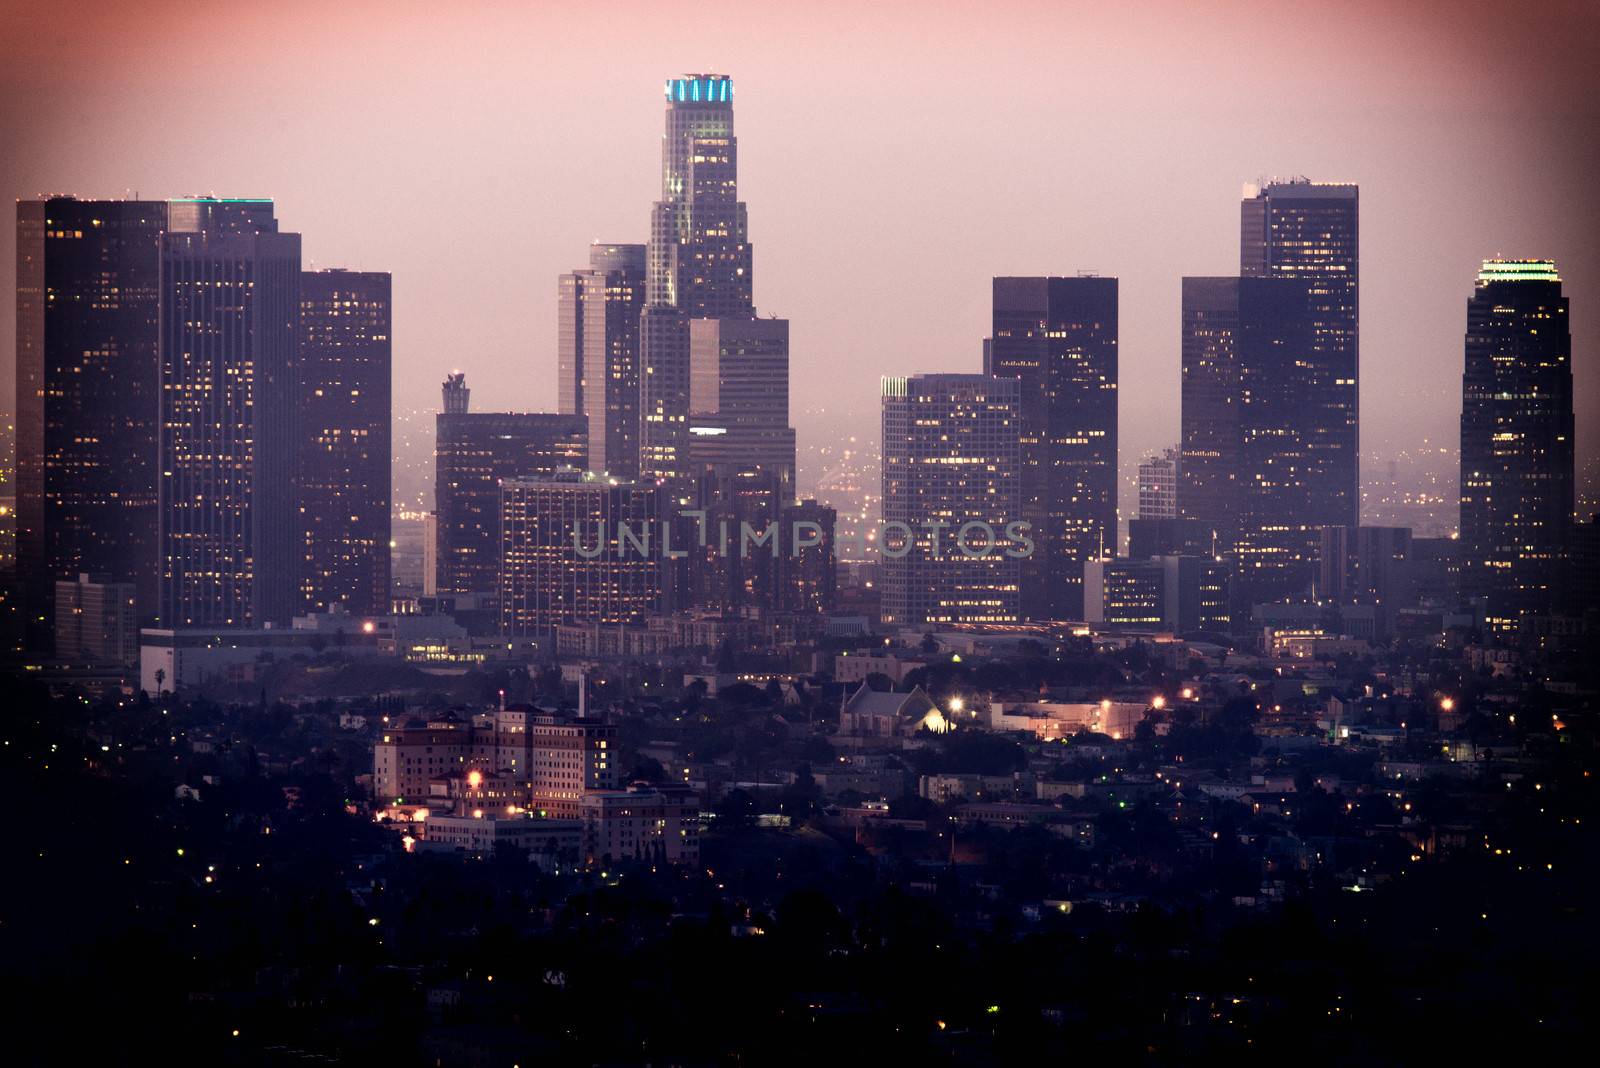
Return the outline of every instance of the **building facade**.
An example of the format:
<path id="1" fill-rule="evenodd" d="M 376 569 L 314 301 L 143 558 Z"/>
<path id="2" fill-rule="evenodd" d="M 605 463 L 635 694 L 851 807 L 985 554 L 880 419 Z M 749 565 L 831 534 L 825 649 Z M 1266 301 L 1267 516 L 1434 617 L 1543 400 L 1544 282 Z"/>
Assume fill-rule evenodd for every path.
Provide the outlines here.
<path id="1" fill-rule="evenodd" d="M 1037 547 L 1017 524 L 1025 522 L 1021 477 L 1021 384 L 1012 376 L 937 374 L 884 380 L 882 390 L 883 512 L 881 617 L 884 623 L 905 626 L 957 623 L 1012 623 L 1020 618 L 1021 562 Z"/>
<path id="2" fill-rule="evenodd" d="M 76 581 L 60 581 L 55 584 L 55 645 L 57 658 L 68 662 L 136 666 L 139 659 L 139 631 L 137 617 L 137 587 L 132 583 L 111 582 L 106 575 L 80 574 Z"/>
<path id="3" fill-rule="evenodd" d="M 1485 598 L 1488 626 L 1500 632 L 1517 632 L 1526 617 L 1554 615 L 1569 608 L 1566 583 L 1574 516 L 1574 422 L 1569 305 L 1554 263 L 1547 260 L 1487 260 L 1468 301 L 1460 451 L 1462 589 L 1467 598 Z"/>
<path id="4" fill-rule="evenodd" d="M 1138 520 L 1172 520 L 1178 518 L 1178 486 L 1181 463 L 1179 447 L 1165 449 L 1160 455 L 1150 456 L 1138 466 Z"/>
<path id="5" fill-rule="evenodd" d="M 657 517 L 655 487 L 623 482 L 569 469 L 544 478 L 506 479 L 501 486 L 498 554 L 501 631 L 504 635 L 552 636 L 556 625 L 574 623 L 637 623 L 656 607 L 660 594 L 661 557 L 670 549 L 661 543 L 663 528 Z"/>
<path id="6" fill-rule="evenodd" d="M 773 472 L 791 495 L 796 469 L 796 434 L 789 424 L 789 322 L 783 319 L 693 319 L 689 325 L 691 363 L 689 449 L 690 468 L 696 475 L 708 468 L 727 470 L 759 469 Z"/>
<path id="7" fill-rule="evenodd" d="M 985 374 L 1019 379 L 1021 414 L 1020 435 L 1023 518 L 1033 524 L 1034 552 L 1022 561 L 1022 613 L 1029 618 L 1081 619 L 1083 561 L 1114 553 L 1117 544 L 1118 282 L 1113 278 L 994 278 L 992 336 L 985 344 Z"/>
<path id="8" fill-rule="evenodd" d="M 1229 580 L 1230 564 L 1210 557 L 1160 556 L 1144 559 L 1093 560 L 1086 567 L 1087 622 L 1137 629 L 1159 628 L 1180 633 L 1197 631 L 1226 632 L 1231 624 Z"/>
<path id="9" fill-rule="evenodd" d="M 386 614 L 390 601 L 392 336 L 391 331 L 391 277 L 388 273 L 324 270 L 303 272 L 300 283 L 300 363 L 301 455 L 298 469 L 302 530 L 302 611 L 323 612 L 340 603 L 353 615 Z"/>
<path id="10" fill-rule="evenodd" d="M 168 223 L 168 205 L 159 201 L 97 201 L 62 197 L 17 202 L 16 383 L 16 564 L 28 608 L 30 646 L 43 650 L 50 640 L 51 601 L 56 584 L 88 571 L 135 585 L 140 615 L 155 616 L 158 600 L 158 436 L 161 383 L 159 344 L 160 237 Z"/>
<path id="11" fill-rule="evenodd" d="M 168 628 L 257 628 L 267 624 L 286 625 L 300 607 L 300 540 L 295 467 L 301 458 L 298 362 L 301 267 L 301 235 L 279 232 L 271 201 L 199 199 L 169 202 L 169 228 L 162 238 L 160 256 L 160 404 L 159 466 L 161 625 Z"/>
<path id="12" fill-rule="evenodd" d="M 560 413 L 585 415 L 589 432 L 589 468 L 629 480 L 638 476 L 640 412 L 641 318 L 645 295 L 646 245 L 596 243 L 590 247 L 589 267 L 562 275 L 559 284 L 558 335 L 558 396 Z"/>
<path id="13" fill-rule="evenodd" d="M 693 74 L 667 81 L 660 198 L 653 206 L 647 256 L 646 306 L 641 320 L 641 475 L 648 479 L 675 481 L 687 478 L 691 378 L 689 321 L 707 318 L 747 319 L 753 316 L 753 254 L 748 235 L 747 208 L 737 197 L 737 140 L 734 134 L 732 80 L 723 74 Z"/>
<path id="14" fill-rule="evenodd" d="M 583 416 L 548 413 L 476 413 L 468 410 L 469 391 L 461 375 L 452 375 L 444 385 L 444 410 L 437 418 L 435 486 L 437 589 L 438 594 L 493 594 L 500 586 L 500 487 L 504 480 L 549 475 L 564 467 L 583 469 L 587 466 L 587 425 Z"/>
<path id="15" fill-rule="evenodd" d="M 1241 276 L 1292 279 L 1304 285 L 1310 338 L 1296 375 L 1300 380 L 1293 423 L 1302 448 L 1296 477 L 1303 482 L 1311 526 L 1358 526 L 1360 521 L 1359 420 L 1359 190 L 1356 184 L 1298 179 L 1271 182 L 1247 191 L 1241 205 Z"/>
<path id="16" fill-rule="evenodd" d="M 1358 528 L 1326 527 L 1321 530 L 1317 592 L 1317 599 L 1339 603 L 1374 603 L 1396 608 L 1409 604 L 1414 595 L 1411 561 L 1412 553 L 1412 532 L 1410 528 L 1363 526 Z"/>
<path id="17" fill-rule="evenodd" d="M 626 789 L 587 793 L 580 802 L 585 836 L 585 861 L 592 864 L 627 860 L 690 865 L 699 861 L 699 801 L 685 789 L 634 784 Z"/>
<path id="18" fill-rule="evenodd" d="M 1237 590 L 1246 603 L 1297 597 L 1310 591 L 1322 526 L 1334 524 L 1310 477 L 1309 454 L 1317 447 L 1302 419 L 1307 391 L 1315 389 L 1309 370 L 1315 323 L 1308 313 L 1306 284 L 1291 278 L 1259 277 L 1183 278 L 1181 407 L 1182 448 L 1178 498 L 1179 516 L 1205 524 L 1214 535 L 1218 551 L 1235 559 Z"/>

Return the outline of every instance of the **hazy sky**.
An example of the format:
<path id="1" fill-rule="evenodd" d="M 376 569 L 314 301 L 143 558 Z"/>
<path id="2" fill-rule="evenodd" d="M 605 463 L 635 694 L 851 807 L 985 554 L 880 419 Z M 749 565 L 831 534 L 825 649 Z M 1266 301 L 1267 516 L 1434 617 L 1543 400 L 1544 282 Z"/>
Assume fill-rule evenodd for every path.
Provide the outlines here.
<path id="1" fill-rule="evenodd" d="M 1096 272 L 1121 278 L 1121 428 L 1123 469 L 1178 435 L 1180 276 L 1237 273 L 1240 185 L 1270 174 L 1357 180 L 1362 188 L 1362 441 L 1366 451 L 1456 441 L 1465 305 L 1479 260 L 1490 255 L 1555 257 L 1572 298 L 1581 467 L 1600 454 L 1600 222 L 1594 204 L 1600 88 L 1591 48 L 1600 37 L 1600 6 L 1589 2 L 1266 3 L 777 3 L 641 4 L 72 2 L 0 3 L 0 195 L 270 195 L 312 264 L 394 272 L 397 406 L 433 406 L 445 371 L 465 369 L 476 407 L 554 408 L 556 275 L 584 262 L 591 239 L 643 242 L 658 185 L 664 78 L 690 70 L 734 76 L 743 198 L 749 203 L 758 309 L 792 319 L 794 416 L 803 442 L 854 420 L 875 438 L 879 375 L 979 369 L 992 275 Z M 0 373 L 10 394 L 14 306 L 0 299 Z M 0 225 L 0 293 L 13 289 L 14 224 Z"/>

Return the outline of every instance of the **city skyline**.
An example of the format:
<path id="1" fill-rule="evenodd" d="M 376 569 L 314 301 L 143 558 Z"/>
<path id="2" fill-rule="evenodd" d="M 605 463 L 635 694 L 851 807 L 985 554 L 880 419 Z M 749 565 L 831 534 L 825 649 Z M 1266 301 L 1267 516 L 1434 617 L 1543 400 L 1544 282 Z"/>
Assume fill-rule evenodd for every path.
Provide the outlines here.
<path id="1" fill-rule="evenodd" d="M 14 69 L 63 91 L 42 102 L 35 89 L 7 94 L 0 127 L 21 150 L 0 165 L 0 182 L 19 198 L 45 191 L 177 195 L 202 189 L 271 195 L 288 226 L 307 235 L 306 265 L 392 270 L 396 286 L 395 408 L 427 405 L 441 373 L 459 368 L 511 410 L 555 411 L 556 306 L 539 297 L 593 239 L 647 241 L 657 112 L 641 105 L 687 57 L 710 54 L 737 82 L 743 123 L 741 198 L 759 202 L 763 306 L 793 319 L 793 412 L 801 440 L 874 426 L 878 375 L 971 370 L 971 347 L 988 333 L 988 283 L 993 276 L 1098 271 L 1121 282 L 1121 473 L 1178 437 L 1179 279 L 1236 270 L 1235 200 L 1242 185 L 1273 173 L 1359 181 L 1363 191 L 1362 413 L 1364 453 L 1451 443 L 1458 413 L 1454 391 L 1437 388 L 1459 372 L 1459 278 L 1493 255 L 1551 257 L 1580 298 L 1597 275 L 1597 238 L 1562 215 L 1593 145 L 1555 136 L 1549 123 L 1592 115 L 1597 97 L 1555 35 L 1519 30 L 1493 41 L 1469 18 L 1412 72 L 1385 72 L 1375 58 L 1357 61 L 1342 112 L 1329 88 L 1301 81 L 1292 93 L 1252 93 L 1232 83 L 1201 88 L 1212 112 L 1173 92 L 1144 78 L 1119 79 L 1117 90 L 1082 86 L 1054 101 L 1012 97 L 1045 75 L 1030 49 L 938 8 L 929 13 L 941 30 L 964 26 L 996 46 L 991 62 L 1012 59 L 1013 89 L 967 76 L 975 62 L 913 43 L 878 69 L 841 81 L 798 76 L 807 48 L 765 49 L 753 28 L 721 27 L 708 41 L 682 45 L 665 26 L 638 73 L 567 81 L 559 64 L 514 76 L 492 62 L 446 86 L 434 74 L 396 92 L 462 159 L 452 178 L 432 163 L 400 176 L 375 161 L 399 149 L 397 119 L 380 107 L 362 120 L 341 109 L 294 125 L 313 151 L 338 134 L 355 136 L 349 160 L 314 176 L 284 165 L 270 103 L 245 105 L 241 122 L 269 122 L 262 139 L 174 148 L 159 130 L 165 102 L 128 122 L 127 104 L 82 110 L 104 91 L 82 80 L 76 49 L 102 47 L 119 22 L 89 18 L 83 41 L 20 55 Z M 503 242 L 476 245 L 492 264 L 514 254 L 531 292 L 467 266 L 426 210 L 407 229 L 380 225 L 402 196 L 493 197 L 513 178 L 543 206 L 507 223 Z M 926 100 L 954 121 L 1004 100 L 1049 130 L 1032 163 L 963 122 L 968 151 L 928 123 Z M 109 63 L 110 80 L 148 98 L 206 74 L 207 62 L 135 34 L 144 47 Z M 1365 24 L 1306 20 L 1293 39 L 1327 52 L 1373 42 L 1379 58 L 1422 31 L 1421 23 L 1376 5 Z M 493 88 L 502 100 L 512 81 L 523 98 L 543 100 L 583 83 L 584 113 L 571 120 L 554 110 L 493 108 L 522 138 L 482 137 L 484 120 L 441 110 L 454 94 Z M 588 27 L 582 16 L 476 16 L 444 34 L 450 56 L 474 42 L 496 57 L 513 42 L 541 49 L 539 30 Z M 1595 322 L 1573 321 L 1579 484 L 1596 460 Z M 1138 75 L 1174 49 L 1164 36 L 1131 53 L 1139 19 L 1084 15 Z M 43 132 L 69 106 L 115 147 L 115 164 Z M 830 12 L 843 58 L 860 56 L 886 17 Z M 895 272 L 822 271 L 818 256 L 841 265 L 852 244 L 870 258 L 897 246 L 917 251 Z M 369 44 L 372 59 L 418 48 L 417 26 L 402 16 Z M 1079 137 L 1108 149 L 1061 179 L 1048 163 Z M 789 179 L 801 159 L 829 194 L 826 214 Z M 1470 96 L 1471 72 L 1487 64 L 1504 73 L 1489 104 Z M 1248 42 L 1247 28 L 1228 18 L 1200 27 L 1215 42 Z M 762 12 L 752 25 L 816 26 L 815 15 Z M 972 226 L 923 226 L 935 201 Z M 859 120 L 824 132 L 824 115 L 844 107 Z M 588 175 L 565 158 L 607 158 L 609 164 Z M 10 352 L 10 309 L 0 324 L 0 361 Z M 1256 56 L 1250 70 L 1281 75 L 1280 61 Z M 330 45 L 323 32 L 306 32 L 307 54 Z M 532 143 L 562 150 L 537 168 Z M 904 309 L 893 330 L 873 305 Z M 1372 107 L 1387 109 L 1383 123 L 1355 122 Z M 264 68 L 282 75 L 302 68 L 274 59 Z M 1170 162 L 1183 158 L 1184 180 L 1173 182 Z M 283 11 L 284 26 L 303 26 L 292 7 Z M 1033 11 L 1048 26 L 1064 15 Z M 1112 123 L 1126 139 L 1107 143 Z"/>
<path id="2" fill-rule="evenodd" d="M 289 1064 L 914 1064 L 1475 1063 L 1584 1047 L 1600 840 L 1600 240 L 1589 189 L 1600 162 L 1596 0 L 1367 0 L 1107 5 L 1081 0 L 684 5 L 157 0 L 0 4 L 0 196 L 16 194 L 0 275 L 0 659 L 8 696 L 0 771 L 17 802 L 0 896 L 0 971 L 14 1016 L 6 1062 Z M 43 1024 L 63 1006 L 94 1005 L 98 1026 L 65 1035 Z"/>

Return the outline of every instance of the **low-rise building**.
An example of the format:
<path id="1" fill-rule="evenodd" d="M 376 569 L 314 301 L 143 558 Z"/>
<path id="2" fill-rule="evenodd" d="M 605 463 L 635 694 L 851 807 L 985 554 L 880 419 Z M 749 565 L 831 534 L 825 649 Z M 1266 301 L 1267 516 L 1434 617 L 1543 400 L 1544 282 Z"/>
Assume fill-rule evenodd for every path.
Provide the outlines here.
<path id="1" fill-rule="evenodd" d="M 591 863 L 630 860 L 678 864 L 697 864 L 699 859 L 699 802 L 693 793 L 680 787 L 634 784 L 626 789 L 585 792 L 579 804 L 584 831 L 584 857 Z"/>
<path id="2" fill-rule="evenodd" d="M 480 815 L 433 815 L 422 822 L 423 836 L 418 845 L 427 850 L 456 850 L 476 855 L 492 855 L 498 846 L 504 845 L 525 850 L 546 863 L 566 859 L 576 862 L 582 849 L 583 829 L 581 821 L 490 813 Z"/>

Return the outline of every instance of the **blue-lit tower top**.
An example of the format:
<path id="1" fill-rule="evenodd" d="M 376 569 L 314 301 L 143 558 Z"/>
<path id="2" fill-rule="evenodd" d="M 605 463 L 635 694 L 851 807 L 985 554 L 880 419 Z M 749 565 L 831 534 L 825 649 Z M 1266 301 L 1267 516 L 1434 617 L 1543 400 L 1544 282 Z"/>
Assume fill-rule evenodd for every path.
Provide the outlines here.
<path id="1" fill-rule="evenodd" d="M 690 73 L 666 81 L 661 194 L 653 211 L 647 268 L 647 303 L 678 308 L 692 317 L 743 317 L 752 314 L 752 266 L 745 207 L 737 195 L 737 140 L 735 135 L 732 78 L 723 74 Z"/>
<path id="2" fill-rule="evenodd" d="M 667 80 L 665 90 L 666 99 L 673 103 L 732 104 L 733 94 L 733 85 L 731 77 L 719 74 L 688 74 Z"/>

